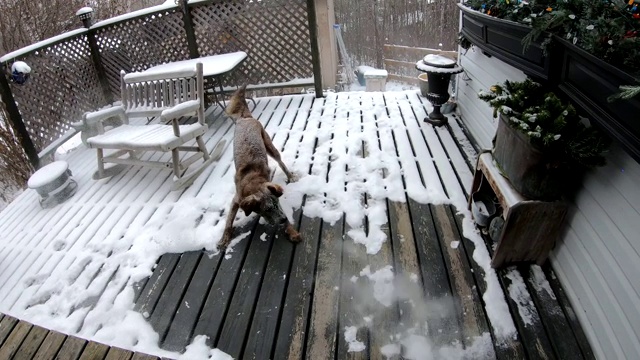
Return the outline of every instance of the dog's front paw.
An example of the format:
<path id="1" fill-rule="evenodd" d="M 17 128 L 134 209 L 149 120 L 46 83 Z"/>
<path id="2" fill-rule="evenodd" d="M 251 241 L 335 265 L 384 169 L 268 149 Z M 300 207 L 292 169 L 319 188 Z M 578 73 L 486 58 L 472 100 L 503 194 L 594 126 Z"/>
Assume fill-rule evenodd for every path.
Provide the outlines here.
<path id="1" fill-rule="evenodd" d="M 290 241 L 293 243 L 297 243 L 301 242 L 302 238 L 299 232 L 295 230 L 291 224 L 290 223 L 286 230 L 286 233 L 289 240 Z"/>
<path id="2" fill-rule="evenodd" d="M 227 236 L 226 233 L 223 237 L 223 238 L 217 245 L 217 247 L 218 251 L 222 253 L 226 251 L 226 249 L 229 244 L 231 240 L 230 236 Z"/>
<path id="3" fill-rule="evenodd" d="M 299 180 L 299 177 L 295 174 L 292 173 L 288 178 L 287 182 L 289 183 L 296 182 Z"/>

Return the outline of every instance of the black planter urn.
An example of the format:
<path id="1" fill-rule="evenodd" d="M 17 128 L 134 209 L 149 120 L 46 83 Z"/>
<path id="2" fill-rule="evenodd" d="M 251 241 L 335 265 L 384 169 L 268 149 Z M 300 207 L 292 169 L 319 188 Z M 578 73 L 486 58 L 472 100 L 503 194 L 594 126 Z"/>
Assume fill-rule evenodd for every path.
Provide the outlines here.
<path id="1" fill-rule="evenodd" d="M 426 73 L 428 78 L 428 89 L 426 97 L 433 106 L 435 108 L 424 121 L 436 126 L 441 126 L 447 124 L 447 118 L 440 112 L 440 107 L 448 101 L 450 97 L 448 89 L 450 81 L 452 75 L 459 73 L 463 71 L 462 67 L 458 66 L 455 60 L 439 55 L 430 54 L 416 64 L 416 68 L 421 71 Z"/>

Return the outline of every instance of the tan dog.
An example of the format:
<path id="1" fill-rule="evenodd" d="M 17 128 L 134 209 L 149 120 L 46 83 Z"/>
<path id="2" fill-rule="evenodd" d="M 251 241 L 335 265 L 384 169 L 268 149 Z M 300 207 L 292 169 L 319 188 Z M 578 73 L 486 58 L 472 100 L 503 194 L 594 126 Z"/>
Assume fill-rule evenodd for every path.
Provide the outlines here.
<path id="1" fill-rule="evenodd" d="M 283 193 L 282 187 L 270 181 L 270 172 L 267 155 L 276 160 L 290 182 L 294 181 L 294 177 L 289 171 L 281 159 L 279 151 L 273 145 L 270 137 L 266 132 L 260 122 L 253 117 L 248 107 L 245 97 L 245 85 L 234 93 L 225 112 L 236 121 L 234 137 L 234 160 L 236 171 L 235 177 L 236 193 L 229 211 L 222 240 L 218 245 L 219 250 L 224 250 L 231 240 L 233 231 L 233 222 L 240 207 L 248 217 L 253 211 L 263 217 L 268 223 L 286 226 L 286 233 L 290 241 L 298 243 L 301 239 L 300 234 L 295 230 L 282 210 L 278 199 Z"/>

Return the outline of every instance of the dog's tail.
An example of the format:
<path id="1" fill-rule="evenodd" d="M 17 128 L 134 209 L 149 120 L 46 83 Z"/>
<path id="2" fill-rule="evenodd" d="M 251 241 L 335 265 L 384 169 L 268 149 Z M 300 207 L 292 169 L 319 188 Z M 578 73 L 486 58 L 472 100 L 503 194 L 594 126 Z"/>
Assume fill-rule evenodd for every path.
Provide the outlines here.
<path id="1" fill-rule="evenodd" d="M 226 113 L 231 117 L 235 119 L 242 118 L 251 118 L 252 115 L 249 109 L 248 104 L 245 97 L 246 88 L 246 84 L 237 90 L 232 96 L 229 104 L 226 108 Z"/>

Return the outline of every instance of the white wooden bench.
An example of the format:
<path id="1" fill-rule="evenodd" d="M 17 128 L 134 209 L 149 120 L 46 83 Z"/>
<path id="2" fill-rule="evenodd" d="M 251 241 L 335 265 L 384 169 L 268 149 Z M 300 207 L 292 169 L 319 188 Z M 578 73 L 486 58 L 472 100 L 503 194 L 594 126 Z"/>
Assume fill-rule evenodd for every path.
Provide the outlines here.
<path id="1" fill-rule="evenodd" d="M 120 172 L 128 165 L 137 165 L 172 169 L 174 173 L 172 191 L 190 185 L 204 168 L 220 156 L 225 145 L 226 141 L 218 143 L 212 153 L 208 152 L 202 137 L 208 128 L 205 122 L 204 107 L 203 68 L 201 63 L 197 63 L 194 68 L 152 73 L 121 73 L 121 105 L 84 114 L 82 122 L 83 131 L 87 131 L 86 146 L 97 149 L 98 168 L 93 177 L 99 179 L 112 176 Z M 171 160 L 165 161 L 141 160 L 141 152 L 147 151 L 171 152 Z M 145 125 L 136 125 L 130 124 L 129 118 L 151 117 L 160 117 L 160 123 Z M 198 118 L 196 123 L 183 125 L 178 122 L 180 118 L 194 115 Z M 183 156 L 182 152 L 193 153 L 188 156 Z M 107 168 L 107 163 L 118 164 Z M 106 155 L 105 150 L 113 151 Z"/>

